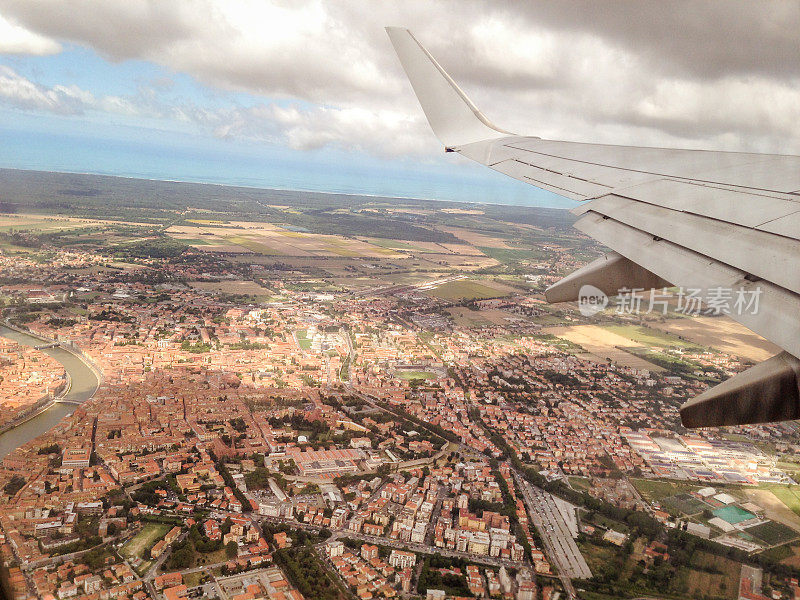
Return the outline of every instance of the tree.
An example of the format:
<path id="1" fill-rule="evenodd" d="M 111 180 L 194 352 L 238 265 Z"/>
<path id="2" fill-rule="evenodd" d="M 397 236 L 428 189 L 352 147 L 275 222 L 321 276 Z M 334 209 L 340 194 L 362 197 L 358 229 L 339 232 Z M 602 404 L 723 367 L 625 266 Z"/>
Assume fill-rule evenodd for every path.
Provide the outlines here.
<path id="1" fill-rule="evenodd" d="M 226 552 L 226 556 L 230 559 L 234 558 L 238 556 L 238 545 L 236 541 L 231 541 L 226 544 L 225 548 Z"/>

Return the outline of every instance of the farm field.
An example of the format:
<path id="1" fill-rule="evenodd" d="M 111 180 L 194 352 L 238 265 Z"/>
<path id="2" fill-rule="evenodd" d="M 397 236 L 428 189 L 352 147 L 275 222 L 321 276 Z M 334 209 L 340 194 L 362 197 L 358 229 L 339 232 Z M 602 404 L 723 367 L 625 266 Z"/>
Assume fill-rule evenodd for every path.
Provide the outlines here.
<path id="1" fill-rule="evenodd" d="M 474 327 L 481 327 L 495 325 L 508 325 L 509 319 L 518 318 L 520 316 L 498 309 L 483 309 L 478 312 L 474 311 L 467 307 L 457 306 L 448 309 L 447 311 L 453 319 L 457 326 Z"/>
<path id="2" fill-rule="evenodd" d="M 270 296 L 272 292 L 253 281 L 232 281 L 226 280 L 217 282 L 207 281 L 194 281 L 189 283 L 190 287 L 207 291 L 220 292 L 231 294 L 258 296 Z"/>
<path id="3" fill-rule="evenodd" d="M 638 347 L 645 350 L 646 346 L 598 325 L 578 325 L 567 327 L 556 327 L 544 329 L 544 333 L 565 339 L 585 349 L 588 353 L 577 355 L 583 358 L 601 363 L 610 360 L 616 364 L 623 366 L 643 370 L 662 371 L 665 370 L 644 359 L 624 350 L 625 347 Z"/>
<path id="4" fill-rule="evenodd" d="M 695 598 L 724 598 L 732 600 L 738 598 L 741 564 L 735 561 L 726 558 L 704 553 L 697 553 L 701 556 L 696 569 L 683 569 L 679 576 L 688 588 L 688 597 Z"/>
<path id="5" fill-rule="evenodd" d="M 508 263 L 517 262 L 525 260 L 539 260 L 548 257 L 545 252 L 524 248 L 500 248 L 483 246 L 478 248 L 486 255 L 502 263 Z"/>
<path id="6" fill-rule="evenodd" d="M 780 352 L 780 348 L 762 338 L 731 319 L 726 317 L 709 317 L 700 316 L 691 318 L 669 319 L 663 322 L 652 322 L 653 327 L 680 337 L 706 347 L 712 348 L 756 362 L 760 362 Z"/>
<path id="7" fill-rule="evenodd" d="M 742 489 L 746 497 L 763 508 L 767 517 L 775 521 L 782 523 L 800 531 L 800 486 L 771 485 L 761 489 Z"/>
<path id="8" fill-rule="evenodd" d="M 635 325 L 627 325 L 610 324 L 602 326 L 606 330 L 647 346 L 667 348 L 668 347 L 678 347 L 699 349 L 702 347 L 693 342 L 681 339 L 671 334 L 647 327 Z"/>
<path id="9" fill-rule="evenodd" d="M 631 478 L 630 481 L 646 501 L 660 501 L 665 498 L 697 489 L 697 486 L 681 482 L 671 481 L 652 480 Z"/>
<path id="10" fill-rule="evenodd" d="M 770 521 L 762 524 L 747 528 L 746 532 L 751 535 L 764 541 L 767 545 L 771 546 L 780 545 L 798 539 L 800 534 L 792 529 L 782 524 Z"/>
<path id="11" fill-rule="evenodd" d="M 167 232 L 171 237 L 205 251 L 230 252 L 246 253 L 251 252 L 268 256 L 321 256 L 362 257 L 379 258 L 398 255 L 397 251 L 360 240 L 336 235 L 318 234 L 293 231 L 268 223 L 252 223 L 232 222 L 224 225 L 178 225 L 170 227 Z M 199 245 L 196 241 L 203 240 Z"/>
<path id="12" fill-rule="evenodd" d="M 501 297 L 507 295 L 510 290 L 508 287 L 500 284 L 491 284 L 491 286 L 478 281 L 468 280 L 459 280 L 455 281 L 449 281 L 426 292 L 430 295 L 447 300 L 476 299 L 483 299 Z"/>
<path id="13" fill-rule="evenodd" d="M 491 236 L 460 227 L 442 227 L 443 231 L 453 234 L 456 237 L 475 247 L 504 248 L 509 248 L 506 240 L 498 236 Z"/>

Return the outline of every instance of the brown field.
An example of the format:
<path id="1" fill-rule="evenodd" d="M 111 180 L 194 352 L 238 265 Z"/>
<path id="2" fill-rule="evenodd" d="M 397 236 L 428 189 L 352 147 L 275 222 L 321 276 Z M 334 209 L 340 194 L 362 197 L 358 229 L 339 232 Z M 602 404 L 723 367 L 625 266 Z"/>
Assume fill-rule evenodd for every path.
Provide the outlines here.
<path id="1" fill-rule="evenodd" d="M 466 307 L 462 307 L 458 306 L 447 309 L 457 326 L 468 327 L 478 327 L 494 325 L 508 325 L 510 321 L 507 319 L 519 319 L 519 315 L 513 315 L 505 311 L 497 309 L 491 309 L 474 311 Z"/>
<path id="2" fill-rule="evenodd" d="M 485 214 L 485 211 L 477 209 L 464 209 L 450 208 L 441 209 L 441 212 L 452 214 L 465 214 L 480 215 Z"/>
<path id="3" fill-rule="evenodd" d="M 420 258 L 418 262 L 425 265 L 425 268 L 456 268 L 464 270 L 474 270 L 496 265 L 499 262 L 494 259 L 481 255 L 434 254 L 436 255 L 426 255 Z"/>
<path id="4" fill-rule="evenodd" d="M 800 568 L 800 546 L 789 546 L 789 548 L 792 552 L 792 556 L 780 561 L 781 563 L 792 567 L 796 569 Z"/>
<path id="5" fill-rule="evenodd" d="M 727 598 L 733 600 L 738 597 L 741 564 L 732 560 L 699 552 L 700 558 L 698 566 L 708 570 L 690 570 L 687 579 L 689 598 L 701 598 L 709 596 Z"/>
<path id="6" fill-rule="evenodd" d="M 361 240 L 350 239 L 341 236 L 317 234 L 289 231 L 268 223 L 254 223 L 233 222 L 220 226 L 172 226 L 166 232 L 176 239 L 183 240 L 200 250 L 251 253 L 285 256 L 327 256 L 381 258 L 399 256 L 398 252 L 391 249 L 380 247 Z"/>
<path id="7" fill-rule="evenodd" d="M 800 532 L 800 517 L 770 491 L 759 489 L 742 489 L 743 492 L 749 500 L 760 506 L 765 510 L 765 514 L 768 518 L 792 528 Z"/>
<path id="8" fill-rule="evenodd" d="M 637 369 L 644 369 L 656 372 L 664 371 L 664 369 L 626 351 L 621 348 L 648 348 L 644 345 L 595 325 L 579 325 L 568 327 L 556 327 L 544 329 L 544 332 L 563 338 L 584 348 L 588 354 L 578 354 L 579 357 L 598 362 L 605 362 L 609 360 L 619 365 Z"/>
<path id="9" fill-rule="evenodd" d="M 0 214 L 0 231 L 9 228 L 18 229 L 57 230 L 96 225 L 125 225 L 153 227 L 153 223 L 126 221 L 94 219 L 79 217 L 53 216 L 33 214 L 17 213 L 13 214 Z"/>
<path id="10" fill-rule="evenodd" d="M 455 236 L 471 245 L 482 247 L 507 248 L 509 247 L 503 238 L 488 236 L 466 229 L 455 227 L 442 227 L 441 230 L 451 233 Z"/>
<path id="11" fill-rule="evenodd" d="M 211 282 L 195 281 L 189 283 L 190 287 L 207 291 L 258 296 L 264 296 L 272 294 L 270 290 L 259 285 L 253 281 L 229 281 Z"/>
<path id="12" fill-rule="evenodd" d="M 670 319 L 662 323 L 651 323 L 650 326 L 678 335 L 698 344 L 709 347 L 756 362 L 762 361 L 780 352 L 780 348 L 769 342 L 728 317 L 708 317 L 700 316 L 690 318 Z"/>

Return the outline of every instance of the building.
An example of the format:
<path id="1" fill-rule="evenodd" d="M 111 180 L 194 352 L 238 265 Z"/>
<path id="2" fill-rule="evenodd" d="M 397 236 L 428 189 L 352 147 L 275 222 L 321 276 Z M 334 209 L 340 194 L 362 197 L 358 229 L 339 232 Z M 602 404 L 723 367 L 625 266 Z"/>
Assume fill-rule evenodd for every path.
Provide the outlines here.
<path id="1" fill-rule="evenodd" d="M 329 546 L 327 547 L 328 553 L 331 558 L 342 556 L 344 552 L 344 544 L 340 541 L 335 541 L 327 545 Z"/>
<path id="2" fill-rule="evenodd" d="M 72 449 L 68 448 L 64 450 L 62 457 L 62 468 L 87 468 L 90 466 L 91 452 L 91 448 L 82 448 Z"/>
<path id="3" fill-rule="evenodd" d="M 369 544 L 363 544 L 361 547 L 361 558 L 366 561 L 370 561 L 373 559 L 378 557 L 378 550 L 377 546 Z"/>
<path id="4" fill-rule="evenodd" d="M 398 569 L 404 569 L 408 567 L 414 567 L 416 563 L 416 555 L 413 553 L 393 549 L 389 559 L 389 564 Z"/>

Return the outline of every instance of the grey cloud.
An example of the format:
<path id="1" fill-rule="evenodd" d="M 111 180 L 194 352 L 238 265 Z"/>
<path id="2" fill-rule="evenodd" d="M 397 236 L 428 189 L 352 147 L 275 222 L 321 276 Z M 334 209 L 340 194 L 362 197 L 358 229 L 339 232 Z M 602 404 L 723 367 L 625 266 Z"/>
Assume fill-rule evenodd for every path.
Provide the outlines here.
<path id="1" fill-rule="evenodd" d="M 334 144 L 388 154 L 439 152 L 382 29 L 388 24 L 409 26 L 491 119 L 510 130 L 556 138 L 619 143 L 696 146 L 800 152 L 800 2 L 678 1 L 493 2 L 478 0 L 388 3 L 360 1 L 324 2 L 317 0 L 278 1 L 150 0 L 0 0 L 0 13 L 39 35 L 85 44 L 114 59 L 141 58 L 193 76 L 212 86 L 301 101 L 290 110 L 269 105 L 247 109 L 235 106 L 210 112 L 192 105 L 162 106 L 157 88 L 128 101 L 140 111 L 193 123 L 220 136 L 253 136 L 282 140 L 298 149 Z"/>

